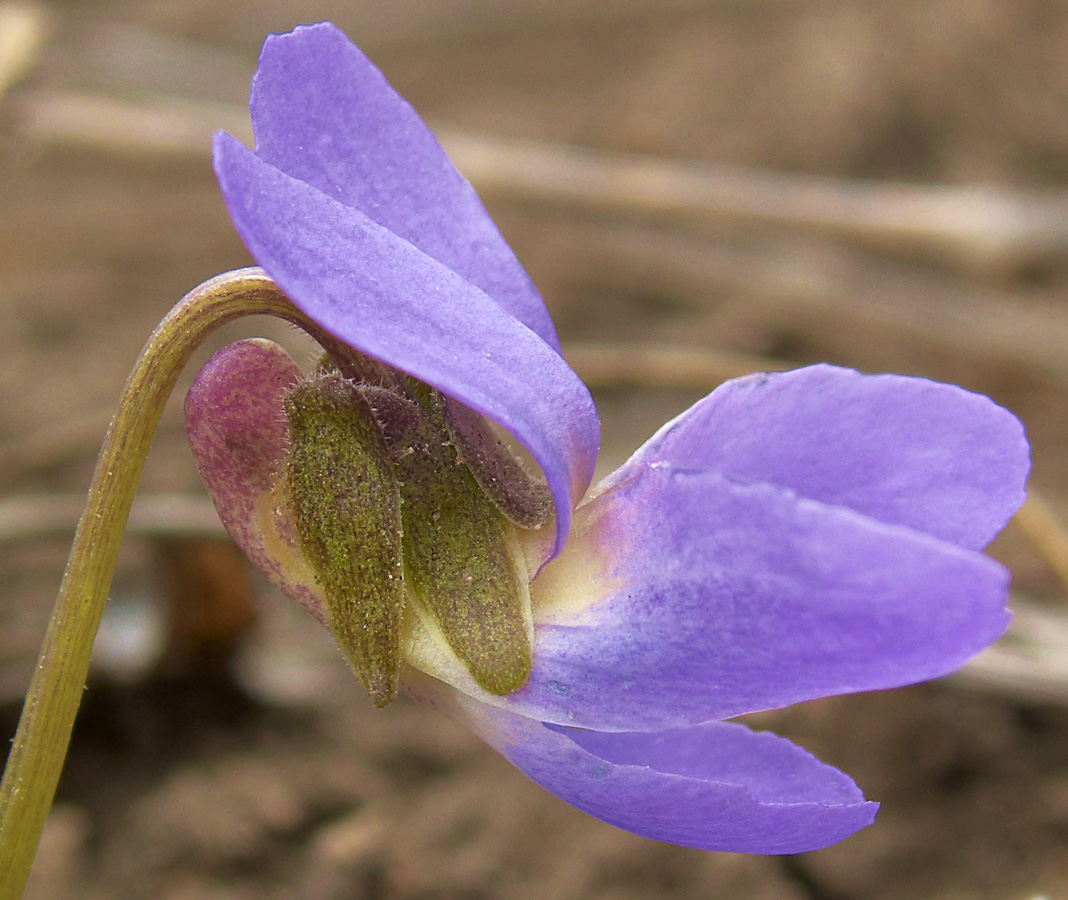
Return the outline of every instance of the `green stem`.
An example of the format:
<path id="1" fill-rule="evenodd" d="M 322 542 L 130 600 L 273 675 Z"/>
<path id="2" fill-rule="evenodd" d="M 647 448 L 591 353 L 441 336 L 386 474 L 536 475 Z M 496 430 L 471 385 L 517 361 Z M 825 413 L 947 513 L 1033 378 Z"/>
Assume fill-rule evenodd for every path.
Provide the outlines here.
<path id="1" fill-rule="evenodd" d="M 220 326 L 244 315 L 273 315 L 295 323 L 326 344 L 333 342 L 293 306 L 261 269 L 246 269 L 212 278 L 185 296 L 160 324 L 148 340 L 126 384 L 116 414 L 107 432 L 34 674 L 0 788 L 0 900 L 17 900 L 21 895 L 59 779 L 88 671 L 93 643 L 105 605 L 124 528 L 157 424 L 182 368 L 206 336 Z"/>

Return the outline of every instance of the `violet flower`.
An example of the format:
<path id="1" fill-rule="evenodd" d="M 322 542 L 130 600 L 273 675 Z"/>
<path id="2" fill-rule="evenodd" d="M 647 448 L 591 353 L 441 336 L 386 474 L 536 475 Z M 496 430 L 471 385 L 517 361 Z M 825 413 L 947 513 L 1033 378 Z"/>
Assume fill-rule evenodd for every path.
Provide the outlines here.
<path id="1" fill-rule="evenodd" d="M 394 616 L 403 687 L 466 723 L 534 781 L 593 816 L 638 834 L 693 847 L 752 853 L 791 853 L 825 847 L 872 823 L 876 809 L 849 778 L 784 739 L 721 720 L 819 697 L 906 685 L 948 673 L 993 641 L 1006 627 L 1007 571 L 980 553 L 1022 502 L 1030 455 L 1020 422 L 986 398 L 931 381 L 821 366 L 730 381 L 661 429 L 625 465 L 587 494 L 599 441 L 598 419 L 586 388 L 562 359 L 552 323 L 536 291 L 468 185 L 456 172 L 424 124 L 345 35 L 326 22 L 267 39 L 251 92 L 255 153 L 224 133 L 215 138 L 215 167 L 235 226 L 256 260 L 300 309 L 369 366 L 375 384 L 358 388 L 414 410 L 395 380 L 409 376 L 443 394 L 465 459 L 489 493 L 500 471 L 486 450 L 480 416 L 499 425 L 530 453 L 546 478 L 556 518 L 508 526 L 518 548 L 522 611 L 534 651 L 520 685 L 488 689 L 408 589 Z M 246 340 L 222 350 L 201 373 L 186 400 L 189 435 L 200 470 L 231 536 L 278 586 L 325 622 L 324 581 L 308 553 L 284 474 L 295 445 L 284 405 L 306 378 L 278 346 Z M 348 481 L 332 456 L 339 480 L 323 477 L 325 493 Z M 355 385 L 360 373 L 343 370 L 337 385 Z M 364 502 L 356 487 L 342 501 Z M 504 494 L 525 490 L 519 478 Z"/>

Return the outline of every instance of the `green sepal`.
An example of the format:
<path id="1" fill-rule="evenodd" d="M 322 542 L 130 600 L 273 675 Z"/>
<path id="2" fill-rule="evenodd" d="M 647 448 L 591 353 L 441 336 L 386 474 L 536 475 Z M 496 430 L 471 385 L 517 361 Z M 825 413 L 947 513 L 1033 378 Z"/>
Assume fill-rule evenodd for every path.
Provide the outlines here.
<path id="1" fill-rule="evenodd" d="M 531 646 L 523 580 L 510 540 L 511 526 L 480 486 L 460 455 L 442 415 L 435 407 L 430 389 L 408 392 L 419 402 L 371 385 L 357 386 L 374 411 L 394 459 L 402 502 L 404 566 L 413 594 L 435 620 L 448 643 L 482 688 L 497 695 L 509 694 L 525 684 L 531 667 Z"/>
<path id="2" fill-rule="evenodd" d="M 385 706 L 396 697 L 399 682 L 401 617 L 405 601 L 400 495 L 391 459 L 375 417 L 353 384 L 338 373 L 324 373 L 291 389 L 284 404 L 290 430 L 291 448 L 286 470 L 288 492 L 304 554 L 313 567 L 322 586 L 328 618 L 334 634 L 356 674 L 377 707 Z"/>
<path id="3" fill-rule="evenodd" d="M 510 522 L 523 529 L 536 529 L 545 524 L 553 513 L 552 496 L 545 481 L 530 474 L 522 462 L 495 432 L 490 422 L 468 407 L 443 395 L 428 385 L 407 376 L 404 388 L 434 420 L 442 422 L 447 429 L 450 441 L 478 484 L 491 502 Z"/>
<path id="4" fill-rule="evenodd" d="M 553 511 L 552 497 L 546 482 L 530 474 L 508 445 L 496 434 L 490 422 L 469 408 L 444 397 L 443 410 L 450 437 L 481 488 L 493 504 L 510 522 L 523 529 L 540 529 L 550 518 Z"/>

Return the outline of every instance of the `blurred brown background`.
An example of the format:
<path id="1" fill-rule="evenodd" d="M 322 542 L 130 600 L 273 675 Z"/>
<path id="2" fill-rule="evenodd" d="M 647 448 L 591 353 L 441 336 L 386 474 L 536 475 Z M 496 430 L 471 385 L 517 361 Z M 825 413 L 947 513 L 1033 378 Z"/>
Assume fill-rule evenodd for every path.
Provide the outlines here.
<path id="1" fill-rule="evenodd" d="M 667 847 L 604 827 L 540 791 L 465 732 L 405 701 L 375 713 L 321 630 L 248 573 L 220 538 L 183 441 L 179 396 L 165 415 L 124 552 L 70 760 L 27 897 L 43 898 L 411 898 L 592 898 L 778 898 L 800 900 L 1068 897 L 1068 541 L 1058 523 L 1068 505 L 1068 3 L 1045 0 L 363 0 L 311 2 L 88 1 L 0 4 L 0 725 L 11 735 L 100 439 L 138 348 L 172 303 L 204 278 L 250 261 L 233 233 L 210 169 L 209 134 L 219 127 L 247 136 L 247 87 L 264 34 L 329 17 L 339 24 L 437 128 L 453 158 L 479 189 L 552 309 L 569 359 L 594 387 L 605 426 L 604 470 L 618 463 L 660 424 L 727 376 L 816 361 L 939 377 L 992 395 L 1024 418 L 1035 445 L 1034 486 L 1042 496 L 993 548 L 1014 569 L 1018 624 L 1001 644 L 952 681 L 884 694 L 824 701 L 754 717 L 848 771 L 884 807 L 877 825 L 836 848 L 795 858 L 746 858 Z M 246 322 L 217 339 L 257 333 L 301 345 L 285 326 Z"/>

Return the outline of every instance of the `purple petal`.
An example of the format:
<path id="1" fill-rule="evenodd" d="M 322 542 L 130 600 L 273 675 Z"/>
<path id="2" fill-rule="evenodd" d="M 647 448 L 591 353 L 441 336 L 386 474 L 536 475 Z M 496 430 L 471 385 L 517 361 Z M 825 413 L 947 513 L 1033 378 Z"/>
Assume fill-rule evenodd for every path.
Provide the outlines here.
<path id="1" fill-rule="evenodd" d="M 806 500 L 772 485 L 735 483 L 713 472 L 684 472 L 661 464 L 631 468 L 630 479 L 581 507 L 569 546 L 531 586 L 535 633 L 534 665 L 528 685 L 508 698 L 479 698 L 537 719 L 598 730 L 645 731 L 687 725 L 824 696 L 898 686 L 947 674 L 990 643 L 1006 628 L 1007 571 L 991 559 L 909 530 L 876 522 L 847 510 Z"/>
<path id="2" fill-rule="evenodd" d="M 559 351 L 559 346 L 550 317 L 536 289 L 495 226 L 470 184 L 460 176 L 418 114 L 395 92 L 378 69 L 333 24 L 325 22 L 266 39 L 252 86 L 251 108 L 257 155 L 269 164 L 356 209 L 465 278 Z"/>
<path id="3" fill-rule="evenodd" d="M 218 134 L 215 141 L 215 166 L 232 219 L 251 254 L 299 308 L 327 330 L 358 350 L 425 381 L 504 427 L 529 451 L 544 472 L 556 505 L 558 548 L 567 534 L 572 508 L 590 483 L 599 442 L 599 425 L 589 392 L 556 351 L 472 284 L 356 210 L 338 203 L 322 192 L 269 166 L 228 135 Z"/>
<path id="4" fill-rule="evenodd" d="M 284 472 L 289 446 L 289 433 L 282 405 L 283 393 L 301 378 L 300 370 L 282 348 L 270 341 L 256 339 L 232 343 L 216 353 L 197 376 L 185 400 L 186 429 L 196 464 L 227 532 L 255 566 L 265 573 L 276 586 L 321 620 L 325 620 L 314 574 L 302 555 L 288 504 L 275 494 L 279 476 Z"/>
<path id="5" fill-rule="evenodd" d="M 1012 414 L 983 396 L 929 380 L 892 375 L 865 375 L 848 369 L 819 365 L 784 373 L 756 375 L 728 382 L 664 427 L 638 451 L 631 464 L 658 460 L 689 468 L 709 468 L 740 479 L 778 484 L 810 499 L 849 508 L 882 522 L 907 526 L 969 549 L 982 549 L 1001 530 L 1022 501 L 1031 458 L 1022 425 Z"/>
<path id="6" fill-rule="evenodd" d="M 690 728 L 653 733 L 607 733 L 547 725 L 466 699 L 447 696 L 448 689 L 423 679 L 416 684 L 416 693 L 469 726 L 532 780 L 574 806 L 603 821 L 646 837 L 696 848 L 730 852 L 776 854 L 804 852 L 830 846 L 872 823 L 879 804 L 867 802 L 851 779 L 782 738 L 732 723 L 712 722 Z"/>

